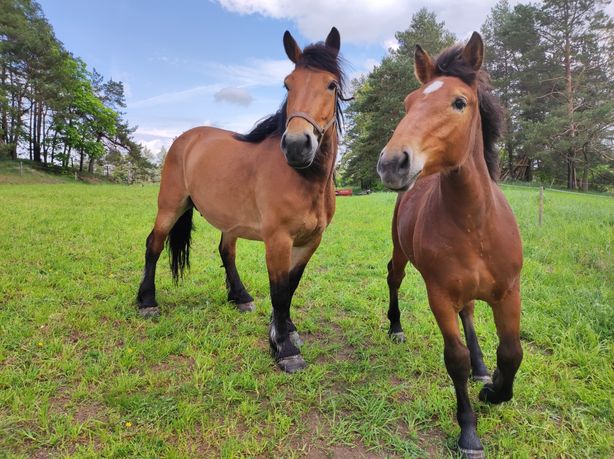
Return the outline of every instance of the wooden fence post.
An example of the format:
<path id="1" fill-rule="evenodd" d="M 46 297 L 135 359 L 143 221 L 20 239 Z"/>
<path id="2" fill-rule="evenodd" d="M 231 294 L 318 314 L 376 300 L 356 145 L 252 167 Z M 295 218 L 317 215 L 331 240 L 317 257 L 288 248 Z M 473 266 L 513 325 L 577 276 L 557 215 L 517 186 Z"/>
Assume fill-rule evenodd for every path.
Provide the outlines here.
<path id="1" fill-rule="evenodd" d="M 540 187 L 539 200 L 539 209 L 538 218 L 539 226 L 542 226 L 543 218 L 544 195 L 544 190 L 543 186 Z"/>
<path id="2" fill-rule="evenodd" d="M 24 162 L 20 161 L 20 176 L 24 175 L 23 174 L 23 163 Z"/>

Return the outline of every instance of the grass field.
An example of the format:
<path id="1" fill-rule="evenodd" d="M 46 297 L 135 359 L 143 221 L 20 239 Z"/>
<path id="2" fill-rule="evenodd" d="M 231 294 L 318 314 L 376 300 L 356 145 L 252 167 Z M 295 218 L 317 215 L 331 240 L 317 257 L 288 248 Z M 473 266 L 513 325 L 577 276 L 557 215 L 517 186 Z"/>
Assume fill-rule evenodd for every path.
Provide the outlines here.
<path id="1" fill-rule="evenodd" d="M 452 457 L 459 430 L 455 420 L 455 395 L 443 364 L 441 337 L 428 306 L 422 281 L 411 268 L 401 290 L 402 320 L 408 340 L 404 345 L 388 341 L 386 265 L 391 250 L 389 223 L 395 196 L 390 193 L 338 199 L 338 211 L 304 277 L 293 304 L 294 319 L 305 342 L 302 352 L 310 367 L 292 377 L 277 370 L 268 353 L 267 332 L 270 305 L 262 244 L 240 241 L 237 264 L 245 282 L 257 302 L 257 313 L 241 315 L 226 303 L 223 272 L 217 252 L 218 233 L 197 218 L 190 275 L 175 288 L 163 258 L 158 273 L 158 298 L 164 315 L 157 321 L 143 320 L 136 314 L 134 300 L 142 269 L 144 244 L 155 214 L 156 187 L 70 184 L 48 185 L 0 185 L 0 457 L 328 457 Z M 471 383 L 470 392 L 478 417 L 478 430 L 489 457 L 612 457 L 614 449 L 614 198 L 545 192 L 545 226 L 537 227 L 537 190 L 506 187 L 505 191 L 518 217 L 524 242 L 522 338 L 525 354 L 511 402 L 493 408 L 478 401 L 479 384 Z M 495 363 L 496 334 L 488 306 L 477 304 L 475 325 L 490 369 Z"/>

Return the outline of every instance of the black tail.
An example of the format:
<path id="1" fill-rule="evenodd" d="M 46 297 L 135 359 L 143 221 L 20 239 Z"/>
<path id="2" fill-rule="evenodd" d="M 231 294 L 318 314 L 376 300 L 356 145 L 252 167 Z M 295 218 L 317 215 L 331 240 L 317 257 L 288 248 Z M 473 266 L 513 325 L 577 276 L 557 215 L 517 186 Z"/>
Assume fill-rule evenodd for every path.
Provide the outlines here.
<path id="1" fill-rule="evenodd" d="M 177 283 L 180 277 L 182 277 L 186 268 L 189 268 L 189 254 L 191 242 L 191 233 L 193 229 L 192 217 L 193 215 L 193 206 L 179 218 L 171 230 L 166 241 L 166 245 L 169 252 L 169 257 L 170 267 L 174 282 Z"/>

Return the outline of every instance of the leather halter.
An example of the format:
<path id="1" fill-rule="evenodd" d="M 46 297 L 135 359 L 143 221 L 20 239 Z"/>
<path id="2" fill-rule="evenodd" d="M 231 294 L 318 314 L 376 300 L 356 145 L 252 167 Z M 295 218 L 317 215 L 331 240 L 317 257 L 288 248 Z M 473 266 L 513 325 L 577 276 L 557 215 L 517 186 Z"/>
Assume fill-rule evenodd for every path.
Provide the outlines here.
<path id="1" fill-rule="evenodd" d="M 288 117 L 286 123 L 286 130 L 289 123 L 293 118 L 301 118 L 305 120 L 310 123 L 317 132 L 319 136 L 320 141 L 324 134 L 332 125 L 336 123 L 336 108 L 331 119 L 327 124 L 321 127 L 315 119 L 308 114 L 304 112 L 295 112 Z"/>
<path id="2" fill-rule="evenodd" d="M 335 89 L 335 98 L 332 118 L 322 127 L 318 123 L 312 116 L 305 112 L 295 112 L 288 116 L 286 122 L 286 130 L 290 121 L 294 118 L 301 118 L 305 120 L 310 123 L 317 132 L 319 137 L 318 142 L 319 146 L 324 135 L 332 125 L 336 124 L 337 118 L 337 89 Z"/>

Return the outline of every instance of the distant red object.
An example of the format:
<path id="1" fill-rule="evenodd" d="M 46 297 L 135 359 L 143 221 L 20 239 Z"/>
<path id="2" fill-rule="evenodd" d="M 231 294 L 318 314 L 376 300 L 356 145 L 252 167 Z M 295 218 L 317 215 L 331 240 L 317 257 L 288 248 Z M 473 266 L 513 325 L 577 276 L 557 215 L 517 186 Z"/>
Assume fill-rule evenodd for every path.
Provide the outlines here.
<path id="1" fill-rule="evenodd" d="M 337 189 L 335 192 L 336 196 L 352 196 L 353 192 L 352 193 L 352 189 Z"/>

